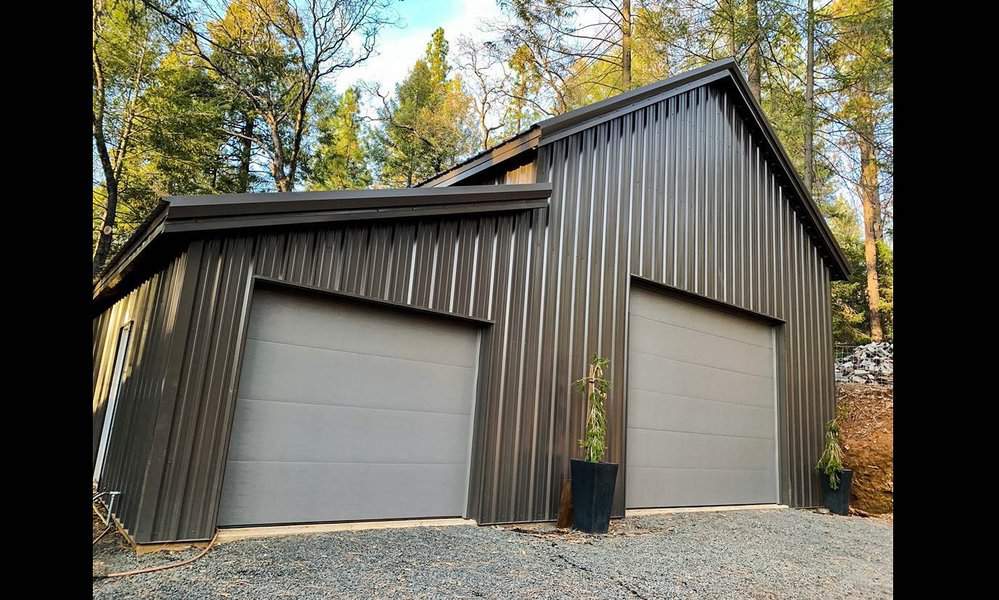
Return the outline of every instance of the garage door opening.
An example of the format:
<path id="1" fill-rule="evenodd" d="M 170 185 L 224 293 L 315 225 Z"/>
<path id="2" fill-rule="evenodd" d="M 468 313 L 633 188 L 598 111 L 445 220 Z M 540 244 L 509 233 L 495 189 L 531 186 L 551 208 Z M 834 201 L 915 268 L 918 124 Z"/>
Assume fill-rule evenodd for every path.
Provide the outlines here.
<path id="1" fill-rule="evenodd" d="M 465 512 L 479 339 L 478 328 L 467 323 L 341 299 L 256 288 L 253 299 L 218 520 L 219 527 L 464 516 Z"/>
<path id="2" fill-rule="evenodd" d="M 777 467 L 777 416 L 775 328 L 769 323 L 692 301 L 683 297 L 633 286 L 629 314 L 629 346 L 626 463 L 626 508 L 647 508 L 778 503 Z"/>

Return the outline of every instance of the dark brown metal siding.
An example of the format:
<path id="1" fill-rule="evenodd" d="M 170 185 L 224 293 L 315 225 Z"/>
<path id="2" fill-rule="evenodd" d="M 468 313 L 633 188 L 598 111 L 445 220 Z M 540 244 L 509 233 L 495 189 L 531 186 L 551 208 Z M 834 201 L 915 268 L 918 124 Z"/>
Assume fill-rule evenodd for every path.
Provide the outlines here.
<path id="1" fill-rule="evenodd" d="M 120 328 L 129 322 L 133 323 L 121 380 L 121 386 L 112 435 L 107 450 L 101 489 L 122 491 L 116 503 L 115 512 L 133 534 L 140 510 L 144 477 L 149 464 L 151 444 L 160 402 L 171 375 L 171 357 L 184 342 L 184 330 L 176 321 L 190 255 L 183 252 L 95 318 L 93 322 L 93 460 L 95 460 L 104 417 Z"/>
<path id="2" fill-rule="evenodd" d="M 774 166 L 763 153 L 760 138 L 747 127 L 724 88 L 707 86 L 673 97 L 540 147 L 536 177 L 553 184 L 540 296 L 512 321 L 525 320 L 542 340 L 539 350 L 527 354 L 515 372 L 529 383 L 490 411 L 478 428 L 487 435 L 476 448 L 480 479 L 473 493 L 480 522 L 550 519 L 556 515 L 559 482 L 568 476 L 568 458 L 580 456 L 577 444 L 583 433 L 583 402 L 570 383 L 584 373 L 586 362 L 595 351 L 610 358 L 609 460 L 624 462 L 626 400 L 628 291 L 632 275 L 785 321 L 778 330 L 781 501 L 797 507 L 820 504 L 820 490 L 813 469 L 822 441 L 822 425 L 834 412 L 829 271 L 806 227 L 804 217 L 793 208 Z M 521 182 L 526 169 L 516 163 L 505 173 L 501 165 L 483 176 L 495 183 Z M 623 515 L 624 469 L 620 470 L 614 514 Z M 503 347 L 507 356 L 521 360 L 521 347 Z"/>
<path id="3" fill-rule="evenodd" d="M 133 526 L 139 542 L 204 539 L 213 535 L 239 377 L 238 368 L 254 275 L 494 322 L 483 330 L 483 363 L 477 412 L 493 411 L 493 418 L 477 418 L 477 423 L 496 422 L 496 417 L 519 406 L 522 414 L 534 411 L 518 393 L 523 373 L 539 360 L 521 355 L 539 350 L 536 333 L 525 335 L 524 302 L 538 304 L 539 292 L 534 273 L 543 239 L 546 208 L 498 216 L 366 222 L 361 224 L 269 232 L 193 242 L 201 257 L 193 276 L 189 334 L 176 397 L 160 407 L 160 421 L 172 426 L 158 431 L 152 452 L 143 512 Z M 526 432 L 518 435 L 520 420 L 514 417 L 496 425 L 526 440 L 510 448 L 530 448 Z M 503 472 L 502 480 L 526 479 L 526 473 Z"/>

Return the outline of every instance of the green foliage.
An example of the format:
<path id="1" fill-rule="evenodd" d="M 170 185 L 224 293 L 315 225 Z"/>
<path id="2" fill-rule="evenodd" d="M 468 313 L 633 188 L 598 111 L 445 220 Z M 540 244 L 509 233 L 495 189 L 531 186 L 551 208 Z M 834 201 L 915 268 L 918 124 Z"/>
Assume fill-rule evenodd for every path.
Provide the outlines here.
<path id="1" fill-rule="evenodd" d="M 639 7 L 633 16 L 631 70 L 631 88 L 639 87 L 668 77 L 676 72 L 671 66 L 670 55 L 662 51 L 666 40 L 676 35 L 670 29 L 676 25 L 666 16 L 673 14 L 667 5 L 656 12 L 649 8 Z M 574 109 L 591 104 L 621 93 L 624 89 L 621 67 L 621 50 L 619 46 L 611 46 L 599 61 L 581 57 L 572 63 L 564 85 L 564 96 L 567 109 Z"/>
<path id="2" fill-rule="evenodd" d="M 235 154 L 237 144 L 226 131 L 235 116 L 235 107 L 218 81 L 192 53 L 189 39 L 183 37 L 171 44 L 167 43 L 162 23 L 136 3 L 119 0 L 108 5 L 108 17 L 102 24 L 98 47 L 103 64 L 108 96 L 105 111 L 105 127 L 113 160 L 118 160 L 118 188 L 119 194 L 112 252 L 118 248 L 164 196 L 180 194 L 205 194 L 241 191 Z M 96 241 L 103 216 L 107 192 L 102 177 L 93 188 L 93 234 Z"/>
<path id="3" fill-rule="evenodd" d="M 504 129 L 503 136 L 507 137 L 517 134 L 527 126 L 541 119 L 543 115 L 532 102 L 531 98 L 536 98 L 543 83 L 538 69 L 532 59 L 530 50 L 524 45 L 519 45 L 511 55 L 507 63 L 513 74 L 510 99 L 503 118 Z"/>
<path id="4" fill-rule="evenodd" d="M 587 399 L 586 426 L 583 440 L 579 442 L 580 447 L 584 449 L 584 457 L 587 462 L 602 462 L 606 453 L 606 400 L 610 382 L 604 378 L 604 372 L 610 361 L 595 354 L 590 363 L 587 377 L 579 378 L 575 383 L 578 389 L 585 394 Z"/>
<path id="5" fill-rule="evenodd" d="M 299 132 L 297 114 L 305 97 L 307 101 L 314 88 L 302 50 L 316 31 L 307 32 L 295 5 L 287 0 L 230 0 L 222 18 L 208 21 L 205 26 L 210 37 L 210 70 L 215 74 L 221 88 L 236 108 L 252 115 L 255 109 L 263 111 L 252 144 L 263 151 L 269 159 L 271 175 L 279 189 L 286 186 L 288 192 L 297 181 L 300 171 L 291 172 L 291 162 L 296 153 L 296 136 Z"/>
<path id="6" fill-rule="evenodd" d="M 865 293 L 866 279 L 864 272 L 864 248 L 856 213 L 840 195 L 833 199 L 820 202 L 820 208 L 838 243 L 843 251 L 852 270 L 852 275 L 848 281 L 834 281 L 831 286 L 832 318 L 833 337 L 835 343 L 852 345 L 870 342 L 867 314 L 867 302 Z"/>
<path id="7" fill-rule="evenodd" d="M 852 270 L 849 280 L 832 282 L 831 289 L 833 338 L 835 343 L 855 345 L 870 342 L 870 327 L 866 291 L 866 279 L 864 247 L 859 220 L 853 208 L 842 197 L 838 196 L 833 199 L 820 202 L 820 208 L 838 243 L 843 251 Z M 883 242 L 878 245 L 878 268 L 881 303 L 880 308 L 884 338 L 888 341 L 893 339 L 892 316 L 892 252 L 890 247 Z"/>
<path id="8" fill-rule="evenodd" d="M 318 141 L 309 165 L 309 190 L 359 189 L 372 185 L 372 176 L 368 168 L 364 143 L 366 132 L 360 116 L 359 97 L 357 89 L 349 88 L 340 98 L 320 97 L 317 102 L 317 115 Z"/>
<path id="9" fill-rule="evenodd" d="M 879 289 L 880 301 L 879 310 L 884 338 L 888 342 L 893 339 L 893 253 L 891 248 L 884 240 L 877 242 L 877 265 L 879 280 Z"/>
<path id="10" fill-rule="evenodd" d="M 150 91 L 147 98 L 151 126 L 141 141 L 143 149 L 142 160 L 149 172 L 152 196 L 183 194 L 205 194 L 244 191 L 238 181 L 238 166 L 234 164 L 234 150 L 230 145 L 230 136 L 225 132 L 234 118 L 232 103 L 224 93 L 217 78 L 202 68 L 199 61 L 191 57 L 180 42 L 166 55 L 157 72 L 157 83 Z"/>
<path id="11" fill-rule="evenodd" d="M 443 29 L 437 28 L 423 58 L 417 60 L 406 79 L 397 85 L 395 95 L 379 112 L 385 126 L 375 134 L 372 150 L 373 158 L 380 167 L 379 180 L 384 184 L 395 187 L 409 187 L 455 164 L 459 158 L 472 152 L 478 145 L 471 100 L 463 91 L 459 78 L 448 78 L 447 54 L 448 46 Z"/>
<path id="12" fill-rule="evenodd" d="M 105 184 L 106 172 L 112 172 L 117 183 L 118 197 L 112 229 L 111 248 L 120 245 L 145 215 L 155 200 L 148 181 L 148 172 L 140 174 L 134 165 L 144 152 L 141 140 L 155 123 L 155 115 L 149 105 L 149 90 L 158 84 L 157 70 L 167 49 L 163 34 L 164 26 L 139 0 L 108 0 L 94 5 L 100 9 L 94 23 L 93 87 L 92 104 L 94 124 L 93 150 L 94 180 L 92 199 L 92 236 L 96 248 L 108 203 L 108 192 Z M 109 163 L 101 161 L 98 140 L 98 125 Z"/>
<path id="13" fill-rule="evenodd" d="M 816 465 L 816 470 L 828 477 L 830 487 L 834 490 L 838 489 L 839 485 L 839 473 L 844 470 L 842 459 L 842 450 L 839 441 L 839 429 L 837 419 L 834 418 L 827 422 L 825 429 L 825 445 L 822 453 Z"/>

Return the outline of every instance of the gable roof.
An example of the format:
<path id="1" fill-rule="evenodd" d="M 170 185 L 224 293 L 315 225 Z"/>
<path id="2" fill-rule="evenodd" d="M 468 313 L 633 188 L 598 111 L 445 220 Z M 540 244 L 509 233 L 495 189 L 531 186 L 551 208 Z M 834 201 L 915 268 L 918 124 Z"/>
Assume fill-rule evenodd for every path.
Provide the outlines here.
<path id="1" fill-rule="evenodd" d="M 661 101 L 666 98 L 715 82 L 722 82 L 728 85 L 742 105 L 747 123 L 760 134 L 765 150 L 778 165 L 793 194 L 792 199 L 803 211 L 806 229 L 817 242 L 822 254 L 830 264 L 833 277 L 837 279 L 848 279 L 851 271 L 846 258 L 756 99 L 751 92 L 748 83 L 734 58 L 719 60 L 661 81 L 646 85 L 566 113 L 538 122 L 522 132 L 422 182 L 419 186 L 451 186 L 520 155 L 606 121 Z"/>
<path id="2" fill-rule="evenodd" d="M 409 217 L 519 211 L 547 206 L 552 187 L 549 183 L 467 186 L 440 188 L 419 188 L 313 192 L 257 193 L 165 197 L 108 263 L 94 287 L 93 299 L 102 301 L 118 292 L 112 291 L 125 276 L 138 270 L 159 249 L 172 249 L 170 242 L 191 234 L 237 229 Z"/>

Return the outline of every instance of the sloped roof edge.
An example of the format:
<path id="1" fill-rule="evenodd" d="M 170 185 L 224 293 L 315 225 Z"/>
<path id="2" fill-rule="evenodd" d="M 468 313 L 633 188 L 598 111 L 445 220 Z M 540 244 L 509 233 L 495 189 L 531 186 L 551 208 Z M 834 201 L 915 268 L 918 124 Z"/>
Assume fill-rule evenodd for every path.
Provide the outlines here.
<path id="1" fill-rule="evenodd" d="M 138 262 L 139 257 L 154 245 L 162 245 L 163 239 L 189 233 L 318 223 L 527 210 L 547 206 L 552 188 L 550 183 L 525 184 L 310 192 L 257 193 L 166 197 L 113 257 L 94 286 L 93 299 L 104 298 Z"/>

